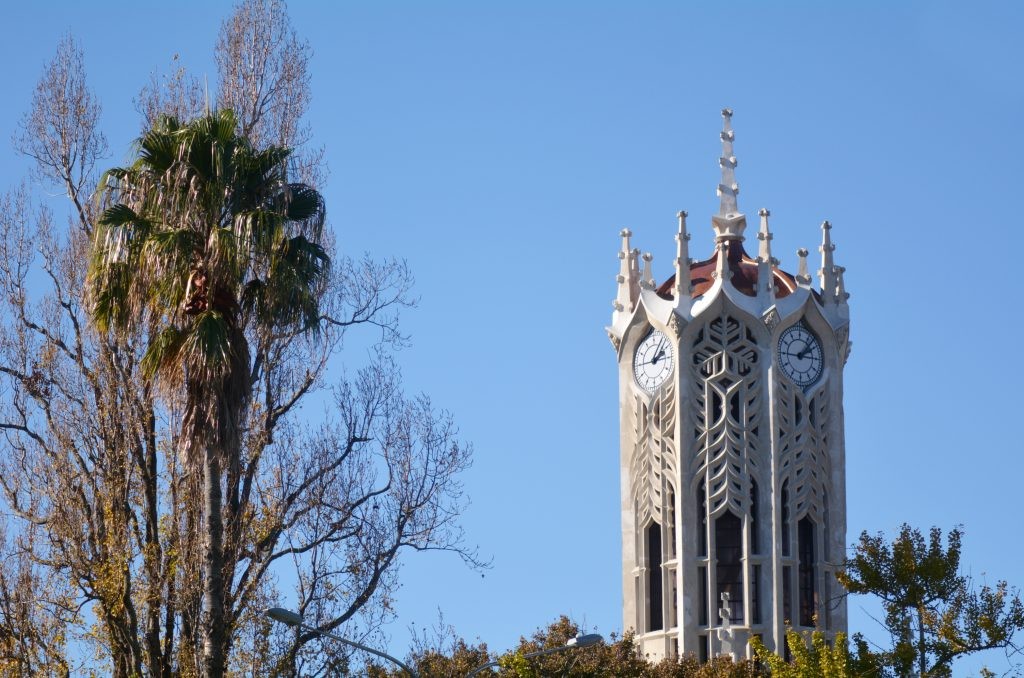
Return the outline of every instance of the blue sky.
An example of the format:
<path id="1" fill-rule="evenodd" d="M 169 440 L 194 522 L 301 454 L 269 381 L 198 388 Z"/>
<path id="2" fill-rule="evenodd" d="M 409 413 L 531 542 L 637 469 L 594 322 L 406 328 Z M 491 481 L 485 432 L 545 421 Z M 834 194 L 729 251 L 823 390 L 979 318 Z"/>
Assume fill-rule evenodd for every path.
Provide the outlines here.
<path id="1" fill-rule="evenodd" d="M 464 481 L 473 503 L 463 519 L 470 540 L 495 562 L 483 578 L 442 553 L 407 557 L 389 649 L 404 655 L 410 626 L 431 626 L 439 608 L 461 634 L 501 650 L 564 612 L 602 633 L 621 630 L 617 383 L 613 352 L 603 330 L 611 315 L 619 228 L 632 227 L 636 245 L 653 253 L 656 279 L 670 275 L 676 210 L 689 210 L 692 257 L 711 252 L 721 107 L 733 107 L 741 209 L 771 208 L 775 254 L 794 271 L 798 246 L 816 251 L 822 219 L 832 220 L 837 262 L 847 267 L 854 347 L 846 372 L 848 542 L 863 530 L 893 530 L 901 523 L 965 527 L 965 563 L 976 577 L 1024 584 L 1024 542 L 1020 523 L 1022 368 L 1021 222 L 1024 5 L 1009 3 L 701 2 L 292 2 L 292 22 L 314 47 L 311 121 L 316 142 L 325 146 L 332 176 L 325 187 L 329 216 L 344 251 L 406 258 L 416 275 L 420 306 L 405 318 L 414 345 L 400 354 L 408 384 L 452 411 L 477 453 Z M 26 3 L 0 8 L 3 26 L 0 131 L 9 134 L 27 107 L 35 81 L 63 33 L 71 31 L 84 47 L 89 75 L 102 103 L 113 164 L 121 162 L 138 127 L 132 100 L 155 67 L 165 68 L 174 54 L 214 86 L 213 43 L 231 3 Z M 0 187 L 20 182 L 27 164 L 8 147 L 0 151 Z M 877 625 L 852 601 L 851 629 L 874 633 Z M 356 366 L 365 356 L 354 344 L 345 361 Z"/>

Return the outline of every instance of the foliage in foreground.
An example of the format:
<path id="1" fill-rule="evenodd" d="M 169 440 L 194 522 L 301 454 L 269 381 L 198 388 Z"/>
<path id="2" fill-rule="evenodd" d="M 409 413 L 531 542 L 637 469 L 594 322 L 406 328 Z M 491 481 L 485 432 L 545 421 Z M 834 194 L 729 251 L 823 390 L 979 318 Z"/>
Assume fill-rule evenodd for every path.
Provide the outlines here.
<path id="1" fill-rule="evenodd" d="M 203 115 L 201 87 L 182 70 L 150 84 L 139 98 L 144 133 L 135 151 L 139 164 L 110 173 L 105 203 L 93 193 L 109 146 L 100 128 L 100 107 L 86 80 L 83 53 L 69 37 L 43 72 L 14 142 L 33 163 L 33 180 L 0 197 L 0 672 L 4 675 L 220 676 L 225 670 L 247 675 L 331 675 L 346 666 L 348 651 L 311 633 L 294 633 L 264 619 L 262 609 L 281 602 L 298 610 L 310 624 L 364 640 L 393 615 L 392 597 L 403 552 L 450 549 L 475 564 L 457 523 L 463 502 L 458 475 L 470 462 L 470 448 L 459 440 L 452 419 L 423 396 L 407 396 L 389 351 L 404 344 L 397 313 L 410 305 L 411 276 L 402 262 L 338 256 L 315 189 L 324 172 L 319 152 L 301 146 L 310 134 L 302 119 L 309 98 L 308 45 L 297 38 L 279 0 L 242 0 L 220 31 L 215 115 Z M 347 333 L 361 326 L 378 339 L 376 360 L 343 379 L 332 373 Z M 65 229 L 33 196 L 56 187 L 67 195 L 70 221 Z M 310 399 L 325 418 L 299 412 Z M 292 590 L 279 591 L 279 574 Z"/>
<path id="2" fill-rule="evenodd" d="M 1012 638 L 1024 628 L 1024 606 L 1017 592 L 1001 579 L 993 586 L 983 584 L 979 589 L 960 569 L 962 531 L 958 527 L 951 530 L 943 547 L 941 529 L 933 527 L 926 538 L 919 530 L 904 524 L 891 544 L 883 534 L 862 533 L 844 572 L 839 574 L 840 582 L 852 593 L 873 595 L 880 599 L 886 614 L 884 623 L 892 638 L 892 649 L 879 653 L 879 659 L 893 676 L 943 677 L 952 675 L 952 664 L 958 657 L 993 648 L 1016 649 Z"/>
<path id="3" fill-rule="evenodd" d="M 717 658 L 703 665 L 692 655 L 673 660 L 650 661 L 642 654 L 630 631 L 621 638 L 612 637 L 596 645 L 529 659 L 525 655 L 545 649 L 563 646 L 580 631 L 579 626 L 563 616 L 545 629 L 539 630 L 529 638 L 521 638 L 518 648 L 500 657 L 489 653 L 486 644 L 473 645 L 455 636 L 449 627 L 430 642 L 420 642 L 412 656 L 413 667 L 425 678 L 462 678 L 474 668 L 492 661 L 501 661 L 501 668 L 482 671 L 478 676 L 515 676 L 519 678 L 542 678 L 548 676 L 571 678 L 748 678 L 766 675 L 752 662 L 734 662 L 728 658 Z M 370 678 L 404 678 L 405 673 L 395 667 L 376 664 L 370 667 Z"/>

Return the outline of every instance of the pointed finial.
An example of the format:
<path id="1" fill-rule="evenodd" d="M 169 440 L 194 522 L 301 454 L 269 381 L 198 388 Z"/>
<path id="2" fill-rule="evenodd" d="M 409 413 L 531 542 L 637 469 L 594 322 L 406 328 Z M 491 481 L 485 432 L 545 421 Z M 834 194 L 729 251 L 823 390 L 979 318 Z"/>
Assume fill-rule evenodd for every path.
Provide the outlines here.
<path id="1" fill-rule="evenodd" d="M 630 278 L 631 285 L 630 289 L 631 297 L 634 303 L 631 309 L 635 307 L 635 303 L 639 296 L 640 284 L 641 278 L 639 262 L 640 256 L 640 250 L 634 247 L 629 254 Z"/>
<path id="2" fill-rule="evenodd" d="M 729 278 L 728 274 L 730 270 L 728 259 L 728 243 L 720 240 L 716 246 L 717 250 L 716 257 L 716 267 L 713 273 L 713 277 L 717 279 L 728 280 Z"/>
<path id="3" fill-rule="evenodd" d="M 806 287 L 810 285 L 811 279 L 808 270 L 808 265 L 807 260 L 808 254 L 808 250 L 804 248 L 801 248 L 797 250 L 798 259 L 799 258 L 798 271 L 796 278 L 799 285 Z"/>
<path id="4" fill-rule="evenodd" d="M 836 299 L 839 304 L 845 304 L 849 298 L 850 294 L 846 291 L 844 279 L 845 267 L 837 266 L 835 268 L 837 280 Z"/>
<path id="5" fill-rule="evenodd" d="M 758 234 L 759 246 L 759 251 L 757 263 L 758 267 L 758 283 L 759 291 L 767 294 L 770 298 L 774 296 L 774 277 L 773 272 L 774 260 L 771 254 L 771 241 L 773 237 L 769 229 L 769 221 L 770 211 L 765 208 L 759 209 L 760 225 Z"/>
<path id="6" fill-rule="evenodd" d="M 823 297 L 827 302 L 833 300 L 836 292 L 836 277 L 833 253 L 835 249 L 835 245 L 831 241 L 830 233 L 832 226 L 828 221 L 824 221 L 821 226 L 822 230 L 822 244 L 818 247 L 821 254 L 821 268 L 818 272 L 821 285 L 821 290 Z"/>
<path id="7" fill-rule="evenodd" d="M 677 301 L 685 298 L 689 298 L 692 291 L 688 249 L 688 242 L 690 238 L 686 228 L 686 219 L 688 215 L 686 211 L 681 211 L 677 214 L 679 222 L 678 231 L 676 236 L 677 248 L 677 255 L 675 263 L 675 275 L 674 296 Z"/>
<path id="8" fill-rule="evenodd" d="M 770 210 L 763 208 L 759 210 L 760 222 L 760 226 L 758 235 L 759 245 L 759 259 L 769 263 L 771 262 L 771 248 L 770 243 L 773 237 L 769 229 L 769 220 Z"/>
<path id="9" fill-rule="evenodd" d="M 735 169 L 738 163 L 733 151 L 733 144 L 735 136 L 731 126 L 732 110 L 726 107 L 722 110 L 723 122 L 723 129 L 721 133 L 722 149 L 722 154 L 720 158 L 721 178 L 717 191 L 720 201 L 719 213 L 713 217 L 713 227 L 716 233 L 716 240 L 731 239 L 743 240 L 743 231 L 746 225 L 744 216 L 739 210 L 737 200 L 739 189 L 735 176 Z"/>
<path id="10" fill-rule="evenodd" d="M 613 307 L 616 313 L 623 312 L 631 312 L 634 307 L 638 295 L 639 283 L 630 247 L 630 239 L 633 233 L 627 228 L 623 228 L 619 234 L 622 239 L 622 246 L 617 255 L 620 261 L 620 271 L 616 277 L 617 287 L 617 293 L 616 298 L 613 302 Z"/>
<path id="11" fill-rule="evenodd" d="M 652 272 L 651 261 L 652 263 L 653 256 L 649 251 L 641 255 L 644 263 L 643 272 L 640 283 L 641 288 L 651 290 L 655 288 Z"/>

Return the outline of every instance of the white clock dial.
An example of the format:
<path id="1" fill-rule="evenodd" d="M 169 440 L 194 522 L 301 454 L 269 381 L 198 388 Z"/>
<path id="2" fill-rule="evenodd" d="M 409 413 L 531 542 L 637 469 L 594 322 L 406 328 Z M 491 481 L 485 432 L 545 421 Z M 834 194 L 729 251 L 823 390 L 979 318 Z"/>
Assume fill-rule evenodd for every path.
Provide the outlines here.
<path id="1" fill-rule="evenodd" d="M 644 390 L 652 393 L 666 381 L 672 372 L 673 362 L 673 354 L 671 342 L 665 334 L 658 330 L 654 330 L 638 345 L 634 358 L 634 372 L 636 383 Z"/>
<path id="2" fill-rule="evenodd" d="M 794 382 L 799 386 L 806 387 L 816 382 L 823 372 L 823 356 L 821 344 L 811 331 L 801 325 L 795 325 L 784 330 L 780 336 L 778 344 L 778 362 L 783 372 Z"/>

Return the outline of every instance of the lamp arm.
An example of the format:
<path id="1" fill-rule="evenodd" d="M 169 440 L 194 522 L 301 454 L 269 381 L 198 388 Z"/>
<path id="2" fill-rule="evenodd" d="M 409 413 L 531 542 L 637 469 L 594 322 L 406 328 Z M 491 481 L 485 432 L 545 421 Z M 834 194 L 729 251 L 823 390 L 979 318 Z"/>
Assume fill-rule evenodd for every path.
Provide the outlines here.
<path id="1" fill-rule="evenodd" d="M 355 641 L 338 636 L 332 633 L 320 630 L 305 624 L 299 624 L 300 628 L 337 641 L 390 661 L 396 664 L 406 671 L 413 678 L 420 678 L 414 670 L 404 663 L 396 658 L 383 652 L 364 645 Z"/>

